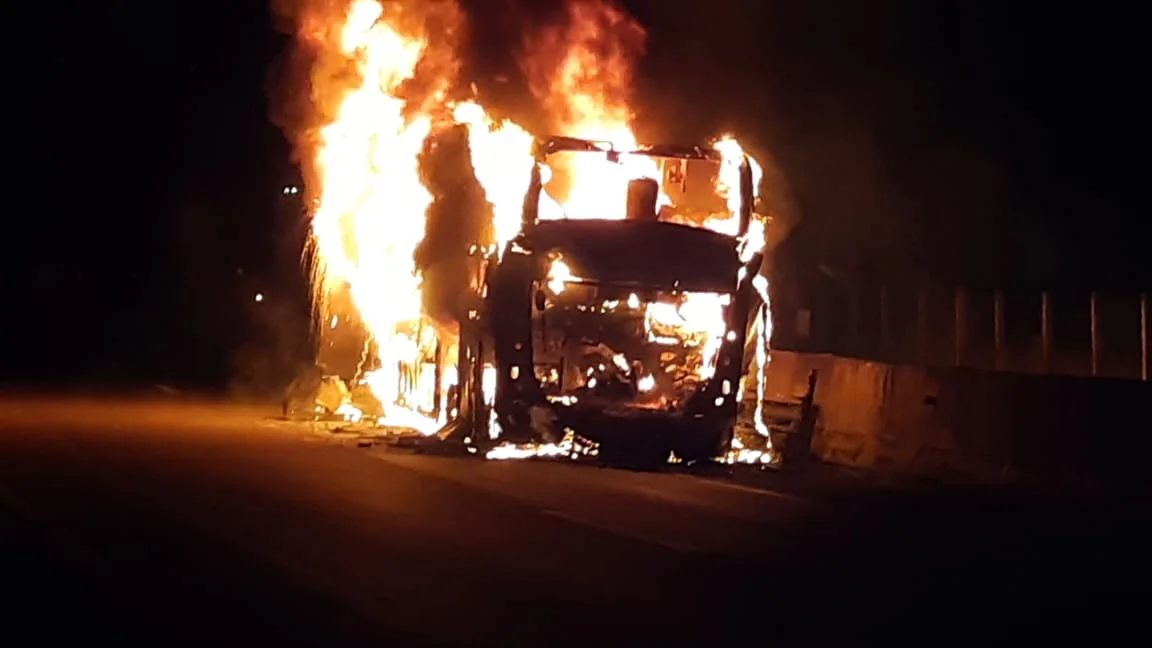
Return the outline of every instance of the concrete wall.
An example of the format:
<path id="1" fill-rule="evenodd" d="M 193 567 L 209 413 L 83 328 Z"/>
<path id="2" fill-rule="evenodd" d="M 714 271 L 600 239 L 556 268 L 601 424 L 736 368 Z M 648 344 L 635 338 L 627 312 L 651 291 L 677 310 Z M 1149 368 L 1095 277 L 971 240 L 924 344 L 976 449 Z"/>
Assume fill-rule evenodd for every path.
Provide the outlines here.
<path id="1" fill-rule="evenodd" d="M 1015 374 L 977 370 L 904 366 L 825 355 L 774 351 L 766 375 L 765 396 L 793 398 L 803 393 L 809 371 L 818 371 L 816 403 L 822 408 L 812 450 L 824 461 L 858 467 L 921 473 L 959 472 L 990 478 L 1009 473 L 1047 478 L 1082 478 L 1121 482 L 1152 482 L 1152 426 L 1147 410 L 1152 403 L 1152 382 Z"/>

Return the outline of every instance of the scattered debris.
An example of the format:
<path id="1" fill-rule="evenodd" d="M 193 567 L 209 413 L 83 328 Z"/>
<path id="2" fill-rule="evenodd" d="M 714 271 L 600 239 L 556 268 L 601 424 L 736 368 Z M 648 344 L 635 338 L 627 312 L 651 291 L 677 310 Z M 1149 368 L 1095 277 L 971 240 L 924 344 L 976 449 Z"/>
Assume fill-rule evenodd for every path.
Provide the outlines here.
<path id="1" fill-rule="evenodd" d="M 348 421 L 359 416 L 348 409 L 351 405 L 350 393 L 343 381 L 337 376 L 327 375 L 322 377 L 314 398 L 317 413 L 333 413 L 348 417 Z"/>
<path id="2" fill-rule="evenodd" d="M 374 393 L 369 385 L 365 383 L 361 383 L 352 387 L 348 395 L 348 404 L 359 413 L 361 417 L 368 419 L 378 419 L 384 415 L 384 410 L 383 405 Z"/>
<path id="3" fill-rule="evenodd" d="M 599 444 L 576 434 L 572 429 L 565 429 L 565 433 L 562 439 L 557 443 L 541 443 L 519 444 L 506 443 L 500 444 L 488 450 L 484 455 L 487 460 L 498 460 L 537 458 L 564 458 L 572 460 L 578 460 L 584 458 L 596 458 L 599 454 Z"/>

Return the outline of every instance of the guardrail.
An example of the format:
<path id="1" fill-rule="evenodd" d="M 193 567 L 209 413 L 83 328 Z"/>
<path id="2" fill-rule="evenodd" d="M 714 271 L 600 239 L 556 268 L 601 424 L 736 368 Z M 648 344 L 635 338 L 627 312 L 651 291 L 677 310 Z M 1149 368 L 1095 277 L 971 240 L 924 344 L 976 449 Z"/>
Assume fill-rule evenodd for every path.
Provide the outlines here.
<path id="1" fill-rule="evenodd" d="M 1015 372 L 1150 380 L 1148 294 L 1119 294 L 1098 292 L 985 290 L 932 286 L 901 286 L 842 282 L 821 287 L 820 291 L 790 291 L 785 287 L 773 287 L 774 348 L 802 352 L 830 353 L 842 356 L 924 366 L 955 366 Z"/>

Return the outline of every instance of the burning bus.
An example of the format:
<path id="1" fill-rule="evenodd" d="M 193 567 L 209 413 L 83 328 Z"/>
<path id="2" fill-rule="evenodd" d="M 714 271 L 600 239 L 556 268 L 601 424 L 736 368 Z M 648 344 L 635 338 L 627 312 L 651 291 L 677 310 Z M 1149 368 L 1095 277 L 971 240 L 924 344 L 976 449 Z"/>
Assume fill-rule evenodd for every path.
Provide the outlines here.
<path id="1" fill-rule="evenodd" d="M 530 454 L 572 445 L 548 441 L 580 436 L 608 454 L 611 447 L 632 447 L 647 456 L 706 457 L 724 449 L 738 407 L 734 401 L 767 364 L 766 279 L 758 272 L 766 222 L 752 213 L 761 169 L 731 136 L 706 147 L 643 147 L 633 131 L 633 64 L 643 49 L 644 29 L 613 2 L 570 2 L 558 20 L 526 35 L 518 60 L 544 125 L 577 138 L 538 139 L 514 120 L 494 117 L 475 86 L 465 100 L 458 35 L 467 15 L 454 3 L 388 3 L 371 0 L 295 3 L 285 11 L 295 29 L 302 67 L 281 117 L 302 166 L 303 196 L 312 224 L 307 254 L 316 305 L 317 364 L 289 388 L 284 410 L 294 416 L 373 426 L 394 435 L 455 437 L 489 444 L 486 455 L 515 446 Z M 740 417 L 740 435 L 766 445 L 767 431 L 757 414 L 752 436 Z M 757 370 L 740 372 L 747 357 Z"/>
<path id="2" fill-rule="evenodd" d="M 562 137 L 537 140 L 518 233 L 501 248 L 474 250 L 471 256 L 474 292 L 459 328 L 453 385 L 445 396 L 451 418 L 440 434 L 482 444 L 546 447 L 573 437 L 605 458 L 650 463 L 674 457 L 690 462 L 722 456 L 732 443 L 748 349 L 755 346 L 756 317 L 763 317 L 762 281 L 763 225 L 754 216 L 754 162 L 737 148 L 650 146 L 621 151 L 610 143 Z M 567 198 L 566 185 L 577 171 L 584 178 L 596 173 L 632 178 L 624 182 L 605 182 L 594 202 L 583 205 Z"/>

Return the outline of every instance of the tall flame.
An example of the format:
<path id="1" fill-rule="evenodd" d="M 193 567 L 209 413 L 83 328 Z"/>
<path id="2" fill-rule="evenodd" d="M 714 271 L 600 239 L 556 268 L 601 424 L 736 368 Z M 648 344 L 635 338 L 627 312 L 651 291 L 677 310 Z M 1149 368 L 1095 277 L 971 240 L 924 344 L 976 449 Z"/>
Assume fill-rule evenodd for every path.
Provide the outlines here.
<path id="1" fill-rule="evenodd" d="M 520 226 L 523 200 L 528 189 L 534 159 L 532 155 L 533 138 L 527 131 L 511 121 L 497 121 L 488 116 L 480 105 L 474 102 L 465 102 L 455 107 L 454 116 L 457 122 L 467 125 L 469 130 L 469 145 L 475 175 L 493 208 L 493 229 L 496 245 L 500 247 L 515 236 Z"/>
<path id="2" fill-rule="evenodd" d="M 630 107 L 634 60 L 644 49 L 645 33 L 641 26 L 619 8 L 605 0 L 586 0 L 567 4 L 566 24 L 549 26 L 527 40 L 522 65 L 533 93 L 551 116 L 553 129 L 559 134 L 604 142 L 619 150 L 634 150 L 638 143 L 632 128 L 633 112 Z M 570 155 L 556 160 L 553 165 L 557 196 L 551 196 L 562 204 L 552 215 L 573 218 L 621 219 L 625 216 L 627 181 L 638 178 L 661 179 L 659 165 L 649 157 L 622 156 L 619 164 L 611 164 L 596 156 Z"/>
<path id="3" fill-rule="evenodd" d="M 402 7 L 368 0 L 354 0 L 336 20 L 342 29 L 323 32 L 337 39 L 320 44 L 343 55 L 357 81 L 352 88 L 343 92 L 333 121 L 321 129 L 313 163 L 321 184 L 313 219 L 313 230 L 323 283 L 317 287 L 323 297 L 347 289 L 362 322 L 375 340 L 377 370 L 370 383 L 378 399 L 387 406 L 401 401 L 400 363 L 414 355 L 414 342 L 404 329 L 421 317 L 420 281 L 412 254 L 425 236 L 425 213 L 433 198 L 420 181 L 418 158 L 433 125 L 428 112 L 409 113 L 410 105 L 401 95 L 406 85 L 416 80 L 419 67 L 431 59 L 427 39 L 418 21 L 403 20 Z M 322 93 L 339 89 L 313 87 L 313 92 Z M 437 77 L 433 83 L 443 87 L 447 83 Z"/>
<path id="4" fill-rule="evenodd" d="M 619 8 L 603 0 L 570 1 L 565 24 L 548 26 L 527 38 L 521 65 L 527 75 L 532 91 L 552 119 L 552 126 L 562 134 L 588 139 L 609 141 L 621 148 L 634 148 L 637 143 L 631 127 L 633 113 L 630 107 L 634 60 L 643 50 L 645 34 L 642 28 Z"/>

